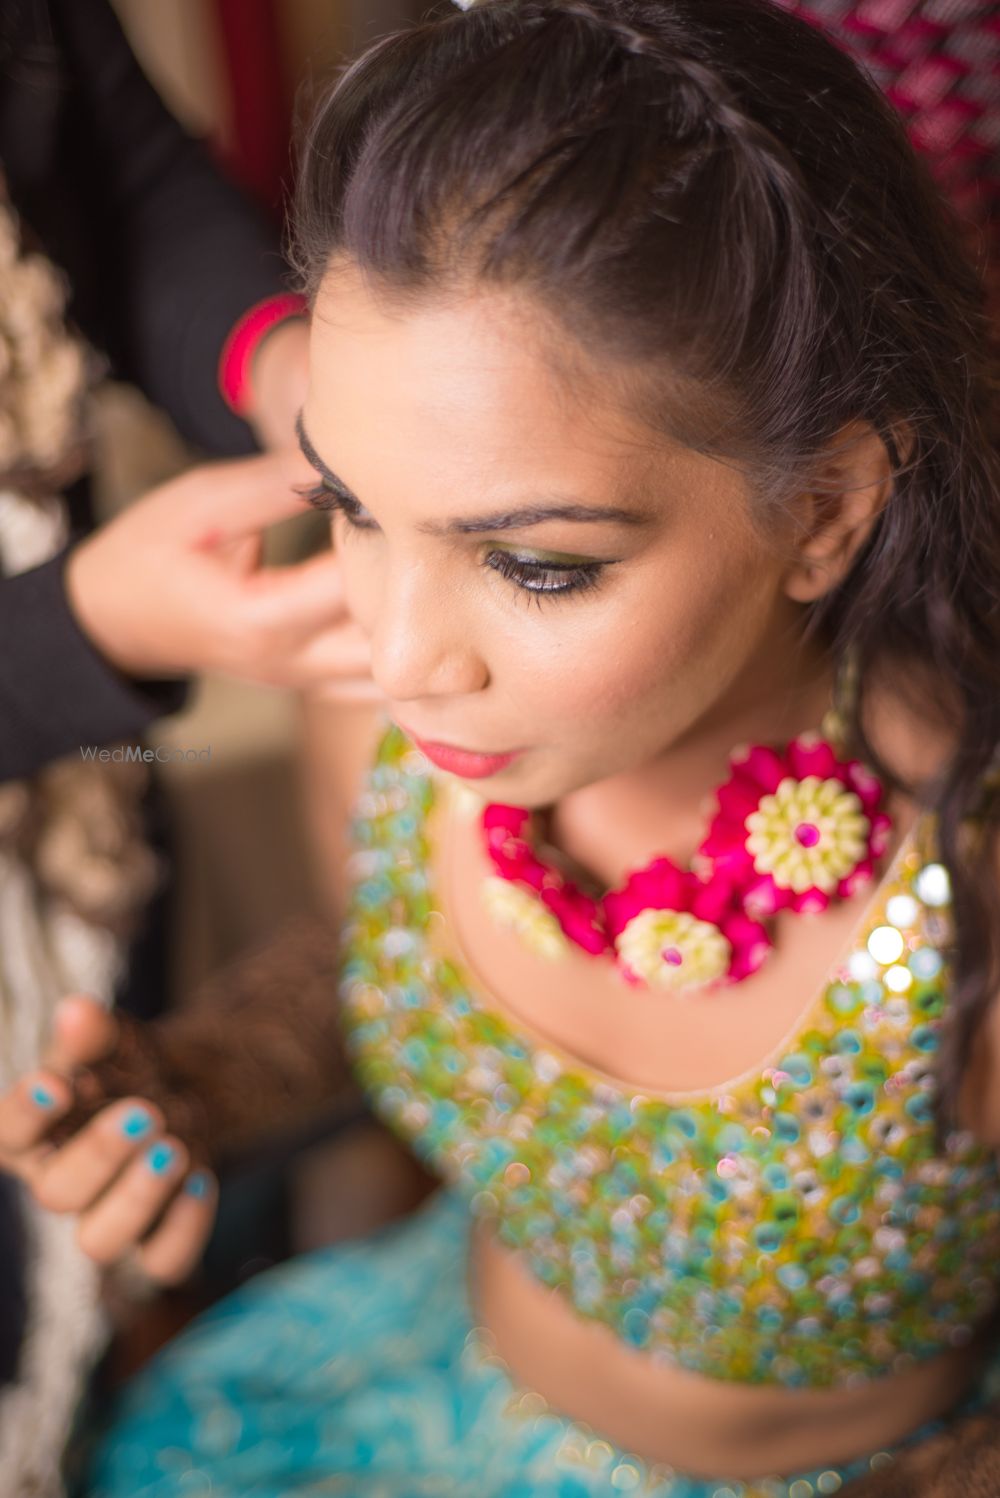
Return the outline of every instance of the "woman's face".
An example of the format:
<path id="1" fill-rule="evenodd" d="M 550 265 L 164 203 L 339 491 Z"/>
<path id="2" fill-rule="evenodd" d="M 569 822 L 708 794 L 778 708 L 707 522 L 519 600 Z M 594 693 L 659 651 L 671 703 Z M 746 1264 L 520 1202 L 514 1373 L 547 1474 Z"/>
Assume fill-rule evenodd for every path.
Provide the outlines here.
<path id="1" fill-rule="evenodd" d="M 601 370 L 579 347 L 555 349 L 555 333 L 525 297 L 488 289 L 459 301 L 405 305 L 378 301 L 352 267 L 341 264 L 323 285 L 312 326 L 310 389 L 302 417 L 304 447 L 344 506 L 331 520 L 350 609 L 371 641 L 373 675 L 394 720 L 418 738 L 487 753 L 521 750 L 514 762 L 475 786 L 494 800 L 542 807 L 583 786 L 647 764 L 699 726 L 737 714 L 765 684 L 780 684 L 800 609 L 783 592 L 787 565 L 751 524 L 747 485 L 734 469 L 659 437 L 615 402 Z M 578 375 L 572 382 L 558 371 L 570 353 Z"/>

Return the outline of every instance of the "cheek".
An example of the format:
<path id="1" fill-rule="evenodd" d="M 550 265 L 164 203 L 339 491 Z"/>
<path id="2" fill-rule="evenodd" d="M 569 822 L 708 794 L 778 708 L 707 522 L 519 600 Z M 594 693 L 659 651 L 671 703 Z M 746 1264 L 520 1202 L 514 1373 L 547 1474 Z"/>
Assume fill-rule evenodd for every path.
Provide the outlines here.
<path id="1" fill-rule="evenodd" d="M 581 603 L 579 617 L 571 627 L 537 635 L 534 649 L 525 648 L 521 658 L 531 664 L 523 683 L 536 712 L 545 720 L 564 728 L 572 721 L 588 732 L 620 731 L 622 723 L 688 723 L 713 701 L 758 647 L 766 631 L 777 588 L 762 558 L 732 561 L 722 568 L 695 557 L 678 566 L 642 568 L 626 586 L 624 578 L 604 605 Z"/>

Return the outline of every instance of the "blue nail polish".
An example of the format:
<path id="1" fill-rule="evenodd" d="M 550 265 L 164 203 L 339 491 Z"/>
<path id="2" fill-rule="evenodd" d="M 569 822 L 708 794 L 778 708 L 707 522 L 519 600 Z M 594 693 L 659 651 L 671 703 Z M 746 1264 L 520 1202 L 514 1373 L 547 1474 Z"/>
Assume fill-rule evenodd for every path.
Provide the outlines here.
<path id="1" fill-rule="evenodd" d="M 146 1155 L 146 1163 L 154 1173 L 161 1174 L 167 1170 L 175 1158 L 175 1150 L 169 1145 L 160 1141 L 150 1147 Z"/>
<path id="2" fill-rule="evenodd" d="M 40 1084 L 36 1084 L 32 1089 L 31 1094 L 31 1099 L 39 1108 L 48 1109 L 54 1107 L 55 1103 L 55 1098 L 49 1090 Z"/>
<path id="3" fill-rule="evenodd" d="M 206 1197 L 208 1190 L 208 1179 L 204 1172 L 196 1172 L 189 1177 L 185 1184 L 184 1189 L 186 1193 L 198 1198 Z"/>
<path id="4" fill-rule="evenodd" d="M 152 1122 L 150 1114 L 142 1108 L 133 1108 L 122 1118 L 120 1127 L 126 1136 L 132 1138 L 138 1138 L 149 1132 Z"/>

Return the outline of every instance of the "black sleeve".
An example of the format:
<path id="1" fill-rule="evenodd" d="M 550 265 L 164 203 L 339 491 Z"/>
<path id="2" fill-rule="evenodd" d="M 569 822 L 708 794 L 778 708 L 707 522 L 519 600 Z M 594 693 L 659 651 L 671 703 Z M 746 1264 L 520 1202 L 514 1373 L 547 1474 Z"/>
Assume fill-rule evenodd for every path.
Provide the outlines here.
<path id="1" fill-rule="evenodd" d="M 68 549 L 41 565 L 0 581 L 0 777 L 0 781 L 26 776 L 54 758 L 84 748 L 135 738 L 155 718 L 180 710 L 189 690 L 185 681 L 134 681 L 118 673 L 91 644 L 78 625 L 67 600 L 63 575 Z"/>
<path id="2" fill-rule="evenodd" d="M 287 288 L 276 230 L 214 166 L 204 146 L 184 132 L 143 74 L 107 0 L 50 0 L 52 20 L 69 79 L 69 118 L 65 121 L 59 150 L 78 161 L 77 181 L 86 184 L 87 201 L 81 205 L 93 230 L 98 261 L 94 299 L 102 327 L 87 330 L 110 356 L 116 374 L 136 383 L 155 404 L 164 407 L 184 435 L 215 452 L 248 452 L 255 446 L 248 427 L 231 413 L 216 389 L 217 365 L 227 333 L 253 303 Z"/>
<path id="3" fill-rule="evenodd" d="M 18 1372 L 24 1336 L 27 1324 L 27 1268 L 28 1256 L 25 1227 L 20 1201 L 23 1186 L 13 1177 L 0 1171 L 0 1261 L 4 1266 L 4 1274 L 0 1286 L 0 1386 L 14 1382 Z"/>

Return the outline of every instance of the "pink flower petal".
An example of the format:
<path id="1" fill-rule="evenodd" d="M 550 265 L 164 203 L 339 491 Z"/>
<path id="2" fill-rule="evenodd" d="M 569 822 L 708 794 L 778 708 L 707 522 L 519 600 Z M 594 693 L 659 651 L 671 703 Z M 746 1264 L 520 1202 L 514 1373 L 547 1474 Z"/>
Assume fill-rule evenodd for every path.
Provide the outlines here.
<path id="1" fill-rule="evenodd" d="M 803 779 L 814 774 L 821 779 L 836 778 L 843 779 L 842 768 L 831 747 L 826 741 L 821 740 L 814 744 L 805 743 L 798 737 L 789 744 L 787 754 L 788 773 L 798 779 Z"/>
<path id="2" fill-rule="evenodd" d="M 879 857 L 884 853 L 889 841 L 889 836 L 892 826 L 892 819 L 884 813 L 876 813 L 871 820 L 871 828 L 869 836 L 869 843 L 871 852 L 875 857 Z"/>
<path id="3" fill-rule="evenodd" d="M 788 772 L 786 762 L 771 746 L 753 745 L 750 750 L 746 763 L 733 768 L 738 772 L 749 776 L 764 793 L 773 793 Z"/>
<path id="4" fill-rule="evenodd" d="M 653 861 L 646 869 L 631 871 L 622 889 L 608 892 L 604 897 L 603 903 L 606 916 L 614 920 L 616 932 L 622 929 L 632 917 L 647 908 L 687 909 L 684 899 L 684 877 L 682 871 L 669 859 L 664 857 Z"/>
<path id="5" fill-rule="evenodd" d="M 728 972 L 733 981 L 740 981 L 759 969 L 771 949 L 771 944 L 766 937 L 736 949 Z"/>
<path id="6" fill-rule="evenodd" d="M 558 891 L 544 890 L 541 897 L 544 903 L 556 917 L 564 933 L 585 950 L 593 954 L 600 954 L 608 950 L 610 943 L 603 921 L 599 906 L 576 889 Z"/>
<path id="7" fill-rule="evenodd" d="M 778 889 L 770 874 L 756 876 L 742 887 L 741 892 L 744 906 L 751 915 L 760 918 L 772 916 L 788 904 L 786 893 Z"/>
<path id="8" fill-rule="evenodd" d="M 735 911 L 719 924 L 729 943 L 735 947 L 751 945 L 763 941 L 767 947 L 772 944 L 763 925 L 744 911 Z"/>
<path id="9" fill-rule="evenodd" d="M 752 782 L 733 779 L 727 782 L 719 788 L 716 794 L 719 810 L 711 823 L 712 829 L 722 823 L 731 823 L 741 828 L 747 817 L 758 807 L 763 791 Z"/>
<path id="10" fill-rule="evenodd" d="M 753 858 L 747 848 L 747 827 L 742 827 L 734 833 L 728 830 L 710 834 L 698 849 L 698 857 L 710 861 L 714 873 L 726 873 L 730 881 L 737 884 L 753 870 Z"/>
<path id="11" fill-rule="evenodd" d="M 651 861 L 644 875 L 639 875 L 643 888 L 648 891 L 649 902 L 657 908 L 686 909 L 688 884 L 692 876 L 682 869 L 672 860 L 664 856 Z"/>
<path id="12" fill-rule="evenodd" d="M 823 891 L 814 886 L 798 893 L 792 893 L 788 907 L 798 913 L 819 913 L 827 909 L 830 903 L 829 896 Z"/>
<path id="13" fill-rule="evenodd" d="M 549 892 L 546 888 L 545 881 L 547 870 L 537 859 L 523 859 L 516 866 L 512 873 L 511 877 L 521 882 L 525 882 L 538 892 Z"/>
<path id="14" fill-rule="evenodd" d="M 734 910 L 733 886 L 727 881 L 721 880 L 705 883 L 690 886 L 689 895 L 689 911 L 699 919 L 714 924 L 721 925 L 723 917 Z"/>
<path id="15" fill-rule="evenodd" d="M 857 864 L 851 872 L 838 882 L 837 893 L 843 898 L 848 898 L 865 885 L 871 881 L 874 875 L 874 865 L 871 858 L 865 858 Z"/>
<path id="16" fill-rule="evenodd" d="M 514 834 L 520 834 L 530 817 L 530 813 L 524 809 L 499 803 L 489 803 L 483 811 L 482 825 L 488 831 L 494 828 L 502 828 Z"/>
<path id="17" fill-rule="evenodd" d="M 846 767 L 846 777 L 851 787 L 859 797 L 867 815 L 881 801 L 884 789 L 881 783 L 869 768 L 857 760 L 851 760 Z"/>

